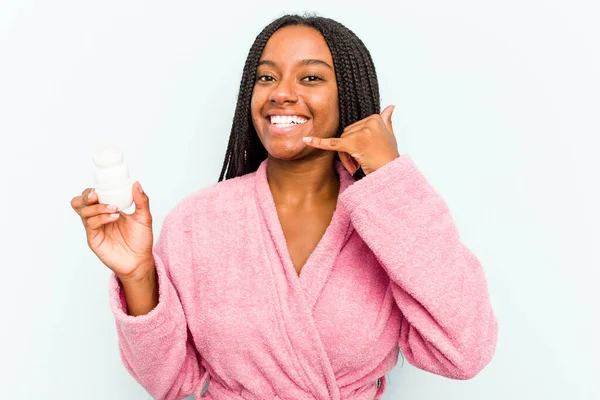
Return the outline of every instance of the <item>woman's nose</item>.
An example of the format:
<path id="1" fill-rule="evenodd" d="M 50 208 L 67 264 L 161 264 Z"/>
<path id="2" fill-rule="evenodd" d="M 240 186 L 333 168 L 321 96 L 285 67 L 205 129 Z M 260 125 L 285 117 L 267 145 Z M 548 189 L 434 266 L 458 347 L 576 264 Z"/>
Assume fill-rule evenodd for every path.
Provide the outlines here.
<path id="1" fill-rule="evenodd" d="M 291 79 L 281 79 L 273 89 L 269 97 L 270 101 L 276 104 L 282 104 L 286 102 L 294 103 L 297 102 L 297 95 L 295 82 Z"/>

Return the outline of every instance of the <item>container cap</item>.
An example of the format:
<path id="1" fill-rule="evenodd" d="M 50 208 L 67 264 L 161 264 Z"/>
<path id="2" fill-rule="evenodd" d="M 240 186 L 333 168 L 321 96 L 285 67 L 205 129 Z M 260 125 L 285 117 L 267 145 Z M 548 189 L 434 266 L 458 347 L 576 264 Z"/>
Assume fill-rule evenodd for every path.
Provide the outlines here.
<path id="1" fill-rule="evenodd" d="M 116 166 L 123 162 L 123 152 L 118 148 L 112 145 L 104 145 L 96 150 L 93 155 L 93 160 L 95 165 L 99 168 L 108 168 Z"/>

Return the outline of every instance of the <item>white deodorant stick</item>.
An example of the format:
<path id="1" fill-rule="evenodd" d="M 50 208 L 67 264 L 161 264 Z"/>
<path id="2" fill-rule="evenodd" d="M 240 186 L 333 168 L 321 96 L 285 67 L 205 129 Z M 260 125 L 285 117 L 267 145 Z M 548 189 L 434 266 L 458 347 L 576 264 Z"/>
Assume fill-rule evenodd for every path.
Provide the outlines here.
<path id="1" fill-rule="evenodd" d="M 123 154 L 121 150 L 111 145 L 105 145 L 96 150 L 93 156 L 93 160 L 95 165 L 94 173 L 95 183 L 95 190 L 97 194 L 99 203 L 116 205 L 119 211 L 127 209 L 133 205 L 132 186 L 134 182 L 129 176 L 129 171 L 127 165 L 125 164 Z"/>

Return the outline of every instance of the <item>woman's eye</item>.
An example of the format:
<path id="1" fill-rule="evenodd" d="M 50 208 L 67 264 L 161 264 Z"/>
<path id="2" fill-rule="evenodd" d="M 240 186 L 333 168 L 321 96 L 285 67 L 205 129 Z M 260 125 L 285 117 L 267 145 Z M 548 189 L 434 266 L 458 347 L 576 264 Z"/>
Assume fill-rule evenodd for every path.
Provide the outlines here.
<path id="1" fill-rule="evenodd" d="M 317 81 L 322 80 L 322 78 L 316 75 L 308 75 L 310 76 L 306 76 L 303 80 L 305 80 L 309 82 L 313 82 Z"/>
<path id="2" fill-rule="evenodd" d="M 257 81 L 268 82 L 272 81 L 274 78 L 273 76 L 269 75 L 258 75 L 256 79 Z"/>

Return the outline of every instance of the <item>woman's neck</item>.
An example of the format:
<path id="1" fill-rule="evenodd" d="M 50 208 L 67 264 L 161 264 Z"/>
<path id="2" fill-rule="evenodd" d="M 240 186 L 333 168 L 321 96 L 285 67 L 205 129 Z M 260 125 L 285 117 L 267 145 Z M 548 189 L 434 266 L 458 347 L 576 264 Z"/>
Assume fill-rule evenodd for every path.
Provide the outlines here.
<path id="1" fill-rule="evenodd" d="M 325 153 L 325 155 L 316 158 L 295 160 L 281 160 L 270 157 L 267 162 L 267 179 L 276 204 L 288 207 L 295 207 L 309 208 L 333 201 L 337 201 L 339 190 L 339 177 L 335 166 L 334 153 Z"/>

